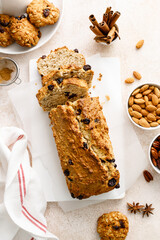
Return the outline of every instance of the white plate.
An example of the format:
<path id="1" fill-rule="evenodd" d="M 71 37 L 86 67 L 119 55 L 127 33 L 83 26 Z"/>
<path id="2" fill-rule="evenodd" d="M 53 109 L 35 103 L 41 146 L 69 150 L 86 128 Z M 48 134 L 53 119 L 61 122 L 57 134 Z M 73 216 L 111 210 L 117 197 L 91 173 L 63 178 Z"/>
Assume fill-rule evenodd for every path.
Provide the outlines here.
<path id="1" fill-rule="evenodd" d="M 4 47 L 0 47 L 0 53 L 11 54 L 22 54 L 30 52 L 37 49 L 49 41 L 53 36 L 56 32 L 59 27 L 60 23 L 61 23 L 63 11 L 64 1 L 62 0 L 54 0 L 53 2 L 55 6 L 59 8 L 60 12 L 60 16 L 58 22 L 53 25 L 51 25 L 40 28 L 42 35 L 37 45 L 33 47 L 29 48 L 25 47 L 21 47 L 21 46 L 15 43 L 5 48 Z"/>

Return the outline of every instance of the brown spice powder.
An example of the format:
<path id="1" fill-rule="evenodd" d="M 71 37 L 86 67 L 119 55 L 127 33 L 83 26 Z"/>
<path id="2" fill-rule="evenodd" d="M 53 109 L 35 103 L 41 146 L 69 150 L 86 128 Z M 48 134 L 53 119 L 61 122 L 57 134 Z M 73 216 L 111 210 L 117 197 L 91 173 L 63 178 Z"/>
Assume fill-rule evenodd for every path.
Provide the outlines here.
<path id="1" fill-rule="evenodd" d="M 11 69 L 7 68 L 4 68 L 0 69 L 0 82 L 5 81 L 7 81 L 11 79 L 11 73 L 14 71 Z"/>

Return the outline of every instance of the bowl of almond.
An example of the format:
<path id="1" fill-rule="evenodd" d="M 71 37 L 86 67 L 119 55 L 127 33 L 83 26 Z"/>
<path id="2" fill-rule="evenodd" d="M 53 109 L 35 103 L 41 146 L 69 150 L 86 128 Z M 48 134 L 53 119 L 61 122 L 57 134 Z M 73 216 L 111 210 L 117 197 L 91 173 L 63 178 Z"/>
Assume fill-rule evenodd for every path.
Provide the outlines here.
<path id="1" fill-rule="evenodd" d="M 152 166 L 154 170 L 160 174 L 160 134 L 158 134 L 152 141 L 149 148 L 149 159 Z"/>
<path id="2" fill-rule="evenodd" d="M 127 113 L 129 118 L 133 124 L 142 129 L 149 130 L 157 129 L 160 128 L 160 85 L 151 83 L 148 83 L 141 85 L 132 91 L 128 98 L 127 105 Z"/>

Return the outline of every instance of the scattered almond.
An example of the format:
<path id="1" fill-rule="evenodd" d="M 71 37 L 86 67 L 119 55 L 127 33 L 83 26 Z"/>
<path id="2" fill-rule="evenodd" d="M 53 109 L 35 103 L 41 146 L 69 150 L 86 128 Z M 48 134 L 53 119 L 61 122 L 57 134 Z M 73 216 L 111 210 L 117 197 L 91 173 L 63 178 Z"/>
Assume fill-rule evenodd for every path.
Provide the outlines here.
<path id="1" fill-rule="evenodd" d="M 141 40 L 137 42 L 136 47 L 138 49 L 139 49 L 143 46 L 144 42 L 144 40 Z"/>
<path id="2" fill-rule="evenodd" d="M 108 102 L 110 99 L 111 98 L 107 95 L 105 96 L 107 100 Z"/>
<path id="3" fill-rule="evenodd" d="M 130 77 L 131 78 L 127 78 L 125 81 L 125 83 L 130 84 L 134 82 L 134 78 Z"/>
<path id="4" fill-rule="evenodd" d="M 140 80 L 142 77 L 140 73 L 135 71 L 133 71 L 133 76 L 138 80 Z"/>
<path id="5" fill-rule="evenodd" d="M 102 80 L 102 76 L 104 76 L 100 73 L 99 74 L 99 78 L 98 76 L 97 80 L 100 81 Z"/>

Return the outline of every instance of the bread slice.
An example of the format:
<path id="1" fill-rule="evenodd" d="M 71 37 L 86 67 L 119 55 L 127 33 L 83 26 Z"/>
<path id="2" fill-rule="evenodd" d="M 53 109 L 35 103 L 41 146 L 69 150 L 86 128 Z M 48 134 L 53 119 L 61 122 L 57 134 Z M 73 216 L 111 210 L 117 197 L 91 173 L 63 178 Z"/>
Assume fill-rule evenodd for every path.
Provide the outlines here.
<path id="1" fill-rule="evenodd" d="M 104 117 L 101 106 L 97 97 L 92 98 L 88 97 L 80 99 L 74 102 L 68 102 L 64 105 L 59 106 L 51 110 L 49 116 L 51 120 L 52 128 L 57 148 L 61 163 L 62 169 L 66 178 L 67 185 L 72 197 L 75 198 L 82 199 L 86 198 L 113 190 L 115 188 L 119 188 L 119 179 L 120 175 L 116 167 L 112 145 L 109 136 L 109 132 L 105 117 Z"/>
<path id="2" fill-rule="evenodd" d="M 50 110 L 58 105 L 62 105 L 65 104 L 66 101 L 71 100 L 69 101 L 74 101 L 80 98 L 84 97 L 88 95 L 88 87 L 86 81 L 81 79 L 73 78 L 68 78 L 70 79 L 65 79 L 61 82 L 52 81 L 54 80 L 48 82 L 48 84 L 41 88 L 38 92 L 36 96 L 38 100 L 40 105 L 43 109 L 45 111 L 50 111 Z"/>
<path id="3" fill-rule="evenodd" d="M 86 71 L 82 68 L 74 67 L 76 68 L 70 67 L 68 68 L 63 68 L 59 70 L 55 70 L 51 72 L 47 75 L 42 77 L 42 85 L 45 86 L 48 82 L 52 80 L 56 80 L 61 78 L 65 79 L 72 78 L 76 78 L 85 80 L 87 82 L 89 89 L 91 86 L 91 85 L 94 73 L 92 70 L 88 70 Z"/>
<path id="4" fill-rule="evenodd" d="M 85 64 L 85 59 L 83 55 L 72 50 L 70 50 L 66 47 L 62 47 L 50 52 L 51 53 L 47 56 L 43 56 L 37 60 L 37 67 L 39 72 L 41 76 L 45 76 L 49 73 L 54 70 L 60 70 L 61 67 L 66 67 L 66 68 L 70 66 L 83 68 L 83 67 Z"/>

